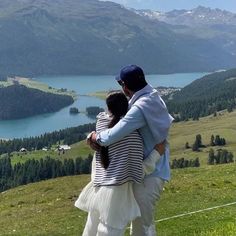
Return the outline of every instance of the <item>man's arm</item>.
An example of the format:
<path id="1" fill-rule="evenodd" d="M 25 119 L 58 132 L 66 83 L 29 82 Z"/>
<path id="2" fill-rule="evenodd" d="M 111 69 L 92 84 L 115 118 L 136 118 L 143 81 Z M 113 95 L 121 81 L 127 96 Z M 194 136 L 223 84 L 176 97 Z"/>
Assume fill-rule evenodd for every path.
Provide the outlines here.
<path id="1" fill-rule="evenodd" d="M 145 119 L 140 109 L 135 106 L 132 106 L 130 110 L 127 113 L 124 118 L 121 119 L 114 127 L 101 132 L 97 134 L 96 139 L 98 143 L 102 146 L 108 146 L 120 140 L 135 130 L 139 129 L 145 125 Z"/>

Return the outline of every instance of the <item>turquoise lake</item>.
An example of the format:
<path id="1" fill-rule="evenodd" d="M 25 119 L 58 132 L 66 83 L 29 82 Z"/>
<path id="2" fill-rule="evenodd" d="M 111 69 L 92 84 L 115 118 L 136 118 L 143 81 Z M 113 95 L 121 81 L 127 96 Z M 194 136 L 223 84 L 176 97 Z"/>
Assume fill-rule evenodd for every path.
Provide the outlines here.
<path id="1" fill-rule="evenodd" d="M 66 88 L 69 90 L 74 90 L 78 94 L 78 98 L 72 105 L 62 109 L 58 112 L 40 115 L 28 118 L 16 120 L 0 121 L 0 138 L 10 139 L 15 138 L 21 138 L 40 135 L 44 133 L 66 128 L 68 127 L 72 127 L 88 123 L 94 122 L 95 120 L 88 117 L 83 111 L 89 106 L 96 106 L 105 107 L 105 103 L 103 100 L 93 97 L 87 95 L 93 92 L 100 91 L 107 91 L 120 88 L 118 84 L 114 81 L 114 76 L 58 76 L 56 77 L 45 77 L 33 78 L 38 81 L 47 84 L 50 86 L 57 88 Z M 155 75 L 147 75 L 146 78 L 149 83 L 155 87 L 160 86 L 164 86 L 183 87 L 189 84 L 193 81 L 205 75 L 207 73 L 185 73 L 183 74 Z M 68 114 L 70 107 L 77 107 L 82 113 L 75 115 Z"/>

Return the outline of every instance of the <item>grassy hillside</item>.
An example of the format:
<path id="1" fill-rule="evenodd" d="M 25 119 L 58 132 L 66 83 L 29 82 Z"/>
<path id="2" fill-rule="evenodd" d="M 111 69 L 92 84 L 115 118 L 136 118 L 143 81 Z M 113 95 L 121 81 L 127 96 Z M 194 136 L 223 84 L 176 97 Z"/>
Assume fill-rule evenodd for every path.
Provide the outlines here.
<path id="1" fill-rule="evenodd" d="M 70 158 L 75 159 L 78 157 L 83 157 L 83 158 L 87 157 L 89 153 L 92 153 L 92 151 L 89 146 L 86 145 L 84 140 L 80 142 L 72 145 L 70 150 L 66 150 L 64 154 L 61 153 L 59 156 L 59 152 L 55 150 L 43 151 L 44 150 L 36 151 L 31 151 L 26 153 L 16 152 L 12 153 L 11 160 L 13 165 L 19 162 L 22 163 L 29 159 L 34 159 L 39 160 L 44 157 L 49 156 L 52 158 L 59 159 L 68 159 Z"/>
<path id="2" fill-rule="evenodd" d="M 15 84 L 16 83 L 26 86 L 28 88 L 37 89 L 47 93 L 51 93 L 63 95 L 69 95 L 76 99 L 76 93 L 73 91 L 69 91 L 66 89 L 56 89 L 51 87 L 46 84 L 39 82 L 29 78 L 18 77 L 14 77 L 12 78 L 7 78 L 7 80 L 5 81 L 0 81 L 0 87 L 7 87 Z"/>
<path id="3" fill-rule="evenodd" d="M 81 235 L 86 219 L 86 214 L 73 206 L 75 200 L 83 187 L 89 180 L 90 176 L 75 176 L 71 177 L 65 177 L 19 187 L 0 194 L 0 222 L 1 228 L 0 235 L 58 235 Z M 236 164 L 228 164 L 230 165 L 213 166 L 176 170 L 172 171 L 172 180 L 166 186 L 159 205 L 159 212 L 155 219 L 161 219 L 172 216 L 232 202 L 235 202 L 236 190 L 236 180 L 235 176 Z M 158 227 L 160 236 L 165 236 L 214 235 L 224 236 L 232 235 L 236 235 L 236 205 L 230 206 L 179 218 L 160 222 L 156 224 Z"/>
<path id="4" fill-rule="evenodd" d="M 171 129 L 170 134 L 171 155 L 171 159 L 183 157 L 189 159 L 199 157 L 202 164 L 206 164 L 209 150 L 211 147 L 209 146 L 203 149 L 199 152 L 194 152 L 190 149 L 185 150 L 185 143 L 188 142 L 191 146 L 194 142 L 197 134 L 201 134 L 202 138 L 203 145 L 209 145 L 212 133 L 214 136 L 218 134 L 226 139 L 226 146 L 222 147 L 216 146 L 212 149 L 216 150 L 220 148 L 223 148 L 234 153 L 235 158 L 236 156 L 236 111 L 231 113 L 225 112 L 220 112 L 216 117 L 212 116 L 202 118 L 198 121 L 192 121 L 175 123 Z"/>
<path id="5" fill-rule="evenodd" d="M 192 158 L 199 157 L 201 162 L 201 168 L 192 168 L 172 170 L 172 178 L 170 182 L 166 184 L 165 189 L 159 204 L 158 214 L 154 217 L 158 220 L 182 214 L 231 203 L 236 201 L 236 163 L 212 166 L 206 165 L 209 147 L 205 148 L 200 152 L 194 153 L 189 150 L 185 151 L 184 146 L 187 140 L 191 145 L 195 138 L 196 134 L 202 134 L 203 144 L 208 144 L 211 134 L 218 134 L 226 139 L 227 145 L 223 148 L 232 151 L 236 157 L 236 112 L 228 113 L 223 113 L 215 117 L 208 117 L 202 118 L 198 121 L 181 122 L 174 124 L 170 132 L 171 154 L 171 158 Z M 74 202 L 82 189 L 89 181 L 90 175 L 80 175 L 82 176 L 64 177 L 18 187 L 2 193 L 0 193 L 0 224 L 1 228 L 0 235 L 46 235 L 51 236 L 66 235 L 70 236 L 77 235 L 81 235 L 86 219 L 86 213 L 79 210 L 73 206 Z M 184 216 L 163 221 L 156 222 L 160 236 L 232 236 L 236 235 L 236 204 L 227 206 Z M 65 154 L 68 158 L 77 155 L 85 154 L 90 151 L 83 142 L 72 146 L 71 150 Z M 32 153 L 21 158 L 31 158 L 35 157 Z M 19 156 L 15 155 L 12 160 L 16 161 Z"/>

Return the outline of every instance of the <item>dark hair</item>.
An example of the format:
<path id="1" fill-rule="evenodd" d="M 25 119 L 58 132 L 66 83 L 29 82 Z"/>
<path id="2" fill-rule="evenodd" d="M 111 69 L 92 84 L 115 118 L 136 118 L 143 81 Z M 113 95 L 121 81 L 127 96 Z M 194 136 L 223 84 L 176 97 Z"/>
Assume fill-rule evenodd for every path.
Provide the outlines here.
<path id="1" fill-rule="evenodd" d="M 109 111 L 112 115 L 112 119 L 109 124 L 107 128 L 111 128 L 116 125 L 123 116 L 127 113 L 128 109 L 128 101 L 124 93 L 120 92 L 113 92 L 109 93 L 106 99 L 106 103 Z M 101 163 L 104 168 L 107 169 L 110 163 L 108 153 L 108 147 L 102 147 L 100 151 L 101 159 Z"/>
<path id="2" fill-rule="evenodd" d="M 133 92 L 136 92 L 144 88 L 147 84 L 146 79 L 145 81 L 145 77 L 141 77 L 137 78 L 133 77 L 131 78 L 122 80 L 127 88 Z"/>

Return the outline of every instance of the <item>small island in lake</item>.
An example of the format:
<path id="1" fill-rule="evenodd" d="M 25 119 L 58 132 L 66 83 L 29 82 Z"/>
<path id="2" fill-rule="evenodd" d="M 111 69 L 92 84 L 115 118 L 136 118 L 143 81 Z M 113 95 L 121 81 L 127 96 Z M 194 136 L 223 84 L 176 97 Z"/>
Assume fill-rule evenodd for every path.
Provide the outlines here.
<path id="1" fill-rule="evenodd" d="M 72 114 L 78 114 L 79 112 L 78 108 L 74 107 L 71 107 L 69 111 L 71 115 Z"/>
<path id="2" fill-rule="evenodd" d="M 24 118 L 36 115 L 47 113 L 55 112 L 67 106 L 71 105 L 74 101 L 75 96 L 74 96 L 68 92 L 62 92 L 59 90 L 54 89 L 45 85 L 29 79 L 16 77 L 14 78 L 8 78 L 7 81 L 0 81 L 0 120 L 6 120 Z"/>
<path id="3" fill-rule="evenodd" d="M 86 110 L 88 116 L 92 117 L 96 117 L 99 113 L 104 111 L 104 109 L 97 106 L 89 106 L 91 107 L 87 107 Z"/>

